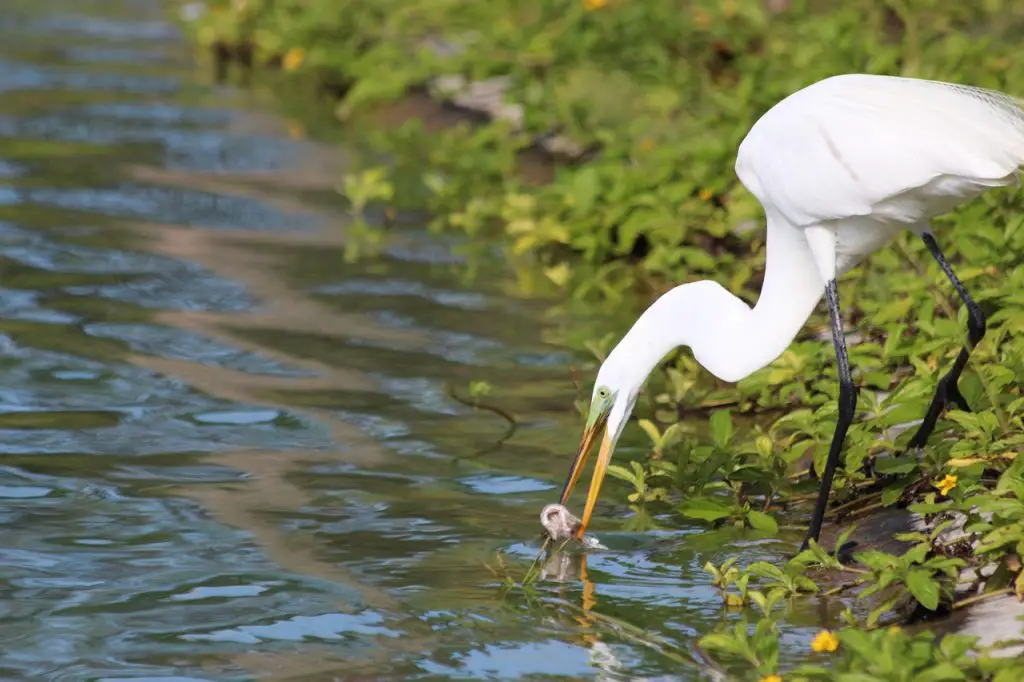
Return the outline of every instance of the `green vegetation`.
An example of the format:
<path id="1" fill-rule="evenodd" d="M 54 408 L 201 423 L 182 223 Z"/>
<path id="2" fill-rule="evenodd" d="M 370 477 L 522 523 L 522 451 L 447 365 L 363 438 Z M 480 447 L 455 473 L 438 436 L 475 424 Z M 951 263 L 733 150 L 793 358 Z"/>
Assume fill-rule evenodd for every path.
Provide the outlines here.
<path id="1" fill-rule="evenodd" d="M 502 241 L 510 259 L 536 269 L 576 300 L 609 306 L 644 298 L 680 282 L 711 277 L 752 302 L 759 290 L 765 243 L 760 206 L 738 182 L 732 169 L 737 145 L 758 116 L 785 95 L 826 76 L 854 70 L 952 80 L 1024 95 L 1024 13 L 1014 0 L 956 3 L 922 0 L 795 1 L 774 14 L 759 0 L 220 0 L 190 26 L 201 44 L 250 48 L 256 62 L 340 92 L 339 115 L 350 120 L 439 76 L 507 77 L 507 101 L 522 104 L 521 127 L 502 119 L 429 132 L 415 119 L 393 130 L 374 130 L 369 139 L 390 161 L 356 170 L 340 184 L 358 216 L 374 202 L 429 209 L 432 228 Z M 963 568 L 996 567 L 983 586 L 985 594 L 1024 593 L 1024 462 L 1015 458 L 1024 445 L 1024 192 L 999 189 L 936 222 L 940 240 L 965 284 L 988 316 L 988 330 L 960 384 L 975 412 L 948 411 L 921 457 L 891 457 L 904 451 L 911 432 L 890 428 L 923 416 L 942 370 L 949 366 L 965 334 L 966 312 L 922 243 L 907 233 L 841 281 L 840 298 L 857 335 L 848 342 L 860 401 L 833 494 L 832 521 L 899 504 L 925 515 L 931 529 L 902 536 L 910 549 L 898 556 L 871 549 L 840 560 L 814 546 L 784 566 L 709 567 L 727 608 L 741 608 L 742 621 L 704 637 L 703 646 L 745 679 L 773 679 L 782 666 L 786 680 L 1010 680 L 1022 675 L 1021 661 L 1001 663 L 976 651 L 968 638 L 914 634 L 877 627 L 898 603 L 910 600 L 917 615 L 958 608 L 953 586 Z M 821 470 L 835 419 L 836 376 L 831 344 L 802 336 L 775 363 L 734 386 L 718 382 L 681 352 L 652 379 L 636 410 L 652 445 L 645 459 L 615 464 L 609 473 L 627 483 L 638 529 L 667 512 L 702 523 L 747 526 L 766 535 L 789 531 L 777 512 L 813 495 L 802 466 Z M 880 599 L 865 618 L 846 611 L 846 630 L 825 636 L 814 661 L 800 667 L 777 661 L 779 604 L 822 589 L 813 577 L 823 571 L 854 576 L 829 594 Z M 516 168 L 521 151 L 555 131 L 585 151 L 586 161 L 560 164 L 551 182 L 530 182 Z M 379 243 L 381 227 L 362 219 L 353 257 Z M 611 328 L 601 342 L 587 346 L 599 357 L 623 330 Z M 720 408 L 699 425 L 682 413 Z M 754 426 L 736 426 L 740 415 L 756 415 Z M 816 314 L 809 328 L 825 328 L 824 317 Z M 835 650 L 830 669 L 815 667 Z M 963 536 L 949 539 L 954 519 Z M 436 51 L 440 39 L 458 50 Z"/>

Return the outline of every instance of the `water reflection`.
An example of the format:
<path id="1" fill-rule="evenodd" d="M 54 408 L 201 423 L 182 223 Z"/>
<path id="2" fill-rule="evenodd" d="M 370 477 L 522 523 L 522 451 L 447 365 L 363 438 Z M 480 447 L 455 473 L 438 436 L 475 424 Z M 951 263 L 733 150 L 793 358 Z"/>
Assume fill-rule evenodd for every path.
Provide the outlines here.
<path id="1" fill-rule="evenodd" d="M 468 287 L 458 270 L 459 252 L 409 219 L 393 227 L 382 256 L 345 265 L 346 214 L 332 190 L 345 157 L 337 150 L 291 139 L 283 122 L 252 114 L 243 93 L 202 86 L 158 0 L 12 2 L 0 8 L 0 360 L 0 529 L 2 675 L 3 679 L 324 680 L 347 678 L 696 678 L 697 670 L 662 650 L 608 630 L 608 617 L 641 624 L 679 643 L 721 618 L 718 596 L 703 577 L 702 566 L 741 549 L 753 557 L 776 559 L 789 547 L 747 539 L 736 532 L 614 533 L 627 507 L 606 494 L 595 531 L 612 550 L 548 566 L 538 589 L 545 606 L 503 595 L 489 565 L 499 551 L 524 567 L 537 555 L 536 514 L 558 488 L 578 426 L 568 352 L 545 341 L 550 300 L 515 295 L 515 277 L 498 261 L 484 263 L 489 276 Z M 446 388 L 485 379 L 519 426 L 506 442 L 506 420 L 452 399 Z"/>

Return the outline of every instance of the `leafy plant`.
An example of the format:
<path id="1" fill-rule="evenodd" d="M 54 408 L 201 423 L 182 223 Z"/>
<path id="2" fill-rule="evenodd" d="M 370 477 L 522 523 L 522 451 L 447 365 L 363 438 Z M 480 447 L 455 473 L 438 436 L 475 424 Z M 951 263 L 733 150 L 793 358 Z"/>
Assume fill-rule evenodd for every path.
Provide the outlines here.
<path id="1" fill-rule="evenodd" d="M 1024 60 L 1018 59 L 1024 17 L 1011 0 L 976 3 L 895 2 L 795 3 L 776 13 L 762 0 L 493 0 L 209 0 L 209 11 L 188 26 L 201 45 L 252 46 L 260 63 L 283 65 L 288 78 L 311 80 L 339 97 L 339 114 L 376 152 L 345 176 L 340 188 L 352 207 L 350 259 L 369 254 L 387 238 L 374 204 L 413 205 L 430 213 L 429 229 L 463 236 L 467 254 L 500 243 L 524 294 L 563 292 L 553 315 L 585 309 L 600 321 L 581 330 L 567 324 L 556 341 L 602 357 L 633 317 L 614 313 L 637 308 L 674 283 L 712 277 L 750 302 L 758 297 L 765 246 L 761 208 L 732 172 L 737 144 L 757 118 L 783 96 L 835 73 L 864 71 L 951 80 L 1024 95 Z M 862 624 L 848 610 L 829 664 L 794 667 L 785 680 L 1009 680 L 1021 670 L 975 651 L 964 639 L 874 629 L 897 601 L 912 600 L 928 611 L 949 607 L 963 569 L 995 564 L 996 572 L 975 587 L 1024 593 L 1024 459 L 1024 262 L 1024 194 L 1007 189 L 992 192 L 934 223 L 960 278 L 987 315 L 987 335 L 974 351 L 959 388 L 974 411 L 946 410 L 924 452 L 908 453 L 909 423 L 924 415 L 938 380 L 963 345 L 966 314 L 940 269 L 914 234 L 902 234 L 840 282 L 840 297 L 855 332 L 848 339 L 860 417 L 850 430 L 834 488 L 835 520 L 902 504 L 922 516 L 930 528 L 898 538 L 913 545 L 899 555 L 871 550 L 840 559 L 842 541 L 830 553 L 815 545 L 784 565 L 707 566 L 734 618 L 704 642 L 709 649 L 767 680 L 780 669 L 774 606 L 814 593 L 878 601 Z M 662 523 L 751 529 L 764 536 L 784 532 L 779 513 L 814 496 L 805 473 L 822 471 L 835 422 L 837 379 L 826 316 L 820 310 L 785 353 L 736 385 L 726 385 L 702 370 L 686 351 L 672 355 L 653 376 L 636 410 L 650 447 L 631 461 L 610 466 L 609 474 L 624 483 L 633 514 L 623 526 L 641 530 Z M 417 86 L 451 99 L 460 91 L 439 86 L 498 77 L 502 92 L 488 103 L 510 115 L 435 131 L 415 120 L 390 130 L 376 125 L 374 107 Z M 583 156 L 538 173 L 524 170 L 522 151 L 556 134 Z M 817 579 L 821 572 L 853 576 L 840 586 L 823 591 Z"/>

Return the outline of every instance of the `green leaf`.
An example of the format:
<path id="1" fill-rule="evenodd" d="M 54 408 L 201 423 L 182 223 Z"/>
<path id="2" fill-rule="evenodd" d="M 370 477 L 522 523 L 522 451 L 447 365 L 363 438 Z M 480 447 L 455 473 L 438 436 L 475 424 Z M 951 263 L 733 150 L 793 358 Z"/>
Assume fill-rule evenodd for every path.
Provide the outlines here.
<path id="1" fill-rule="evenodd" d="M 884 488 L 881 494 L 881 503 L 885 506 L 890 506 L 899 500 L 907 486 L 905 483 L 897 481 L 897 482 L 890 484 Z"/>
<path id="2" fill-rule="evenodd" d="M 879 308 L 872 320 L 873 324 L 882 325 L 888 322 L 899 320 L 905 317 L 907 313 L 914 304 L 914 299 L 909 296 L 902 298 L 898 298 Z"/>
<path id="3" fill-rule="evenodd" d="M 908 505 L 907 509 L 912 512 L 920 514 L 932 514 L 944 511 L 952 506 L 948 503 L 933 503 L 926 502 Z"/>
<path id="4" fill-rule="evenodd" d="M 634 474 L 622 466 L 613 464 L 608 467 L 607 472 L 610 475 L 614 477 L 633 484 L 635 487 L 639 487 L 640 482 Z"/>
<path id="5" fill-rule="evenodd" d="M 784 581 L 786 577 L 785 573 L 777 566 L 768 562 L 762 561 L 758 561 L 751 564 L 747 567 L 747 571 L 756 576 L 761 577 L 769 577 L 780 582 Z"/>
<path id="6" fill-rule="evenodd" d="M 706 649 L 715 650 L 742 656 L 745 652 L 746 648 L 743 643 L 739 642 L 731 635 L 716 633 L 712 633 L 700 638 L 699 642 L 700 646 Z"/>
<path id="7" fill-rule="evenodd" d="M 679 512 L 686 517 L 711 521 L 730 516 L 735 510 L 735 506 L 720 498 L 705 496 L 686 499 L 679 507 Z"/>
<path id="8" fill-rule="evenodd" d="M 766 596 L 762 592 L 755 590 L 748 590 L 747 595 L 749 600 L 760 608 L 764 613 L 768 613 L 767 604 L 768 604 Z"/>
<path id="9" fill-rule="evenodd" d="M 868 616 L 865 623 L 867 627 L 873 627 L 880 617 L 884 614 L 892 610 L 899 598 L 893 598 L 881 604 L 871 611 Z"/>
<path id="10" fill-rule="evenodd" d="M 855 554 L 855 559 L 876 572 L 894 566 L 898 563 L 898 559 L 892 555 L 876 550 L 867 550 Z"/>
<path id="11" fill-rule="evenodd" d="M 894 406 L 878 418 L 877 422 L 880 426 L 885 427 L 905 423 L 912 420 L 919 419 L 921 415 L 927 407 L 927 404 L 919 404 L 915 401 L 901 403 Z"/>
<path id="12" fill-rule="evenodd" d="M 1007 668 L 999 671 L 992 680 L 992 682 L 1019 682 L 1019 670 L 1012 668 Z"/>
<path id="13" fill-rule="evenodd" d="M 679 423 L 673 423 L 662 433 L 660 441 L 658 445 L 661 450 L 672 445 L 680 439 L 683 433 L 683 426 Z"/>
<path id="14" fill-rule="evenodd" d="M 940 649 L 945 656 L 949 659 L 956 659 L 967 654 L 975 645 L 976 641 L 974 637 L 966 635 L 962 635 L 948 634 L 942 638 L 940 645 Z"/>
<path id="15" fill-rule="evenodd" d="M 824 567 L 833 568 L 839 568 L 840 564 L 836 558 L 828 553 L 825 549 L 812 539 L 809 543 L 808 549 L 801 552 L 795 557 L 791 561 L 796 564 L 810 565 L 816 563 Z"/>
<path id="16" fill-rule="evenodd" d="M 858 524 L 853 524 L 845 530 L 838 536 L 834 545 L 833 553 L 838 554 L 840 548 L 846 544 L 850 536 L 858 528 Z"/>
<path id="17" fill-rule="evenodd" d="M 713 474 L 721 470 L 730 459 L 730 455 L 726 452 L 719 450 L 713 453 L 710 457 L 701 464 L 696 473 L 692 478 L 692 482 L 701 488 L 708 483 Z"/>
<path id="18" fill-rule="evenodd" d="M 813 467 L 815 472 L 819 478 L 823 476 L 828 456 L 828 449 L 824 447 L 816 447 L 812 460 Z"/>
<path id="19" fill-rule="evenodd" d="M 883 474 L 900 474 L 909 473 L 918 468 L 918 464 L 913 458 L 907 457 L 888 457 L 876 459 L 875 464 L 876 471 Z"/>
<path id="20" fill-rule="evenodd" d="M 794 583 L 799 590 L 810 593 L 814 593 L 819 592 L 821 588 L 809 577 L 801 575 L 796 575 L 793 580 Z"/>
<path id="21" fill-rule="evenodd" d="M 872 595 L 883 590 L 897 578 L 896 574 L 892 569 L 881 572 L 875 582 L 868 581 L 867 586 L 857 595 L 857 599 L 861 600 L 866 599 Z"/>
<path id="22" fill-rule="evenodd" d="M 877 647 L 870 633 L 855 629 L 844 629 L 837 634 L 842 646 L 855 652 L 861 656 L 866 660 L 872 660 L 877 654 Z"/>
<path id="23" fill-rule="evenodd" d="M 905 567 L 909 567 L 910 565 L 923 563 L 930 550 L 930 543 L 923 542 L 916 545 L 910 549 L 901 557 L 901 561 Z"/>
<path id="24" fill-rule="evenodd" d="M 733 436 L 734 431 L 731 416 L 729 410 L 719 410 L 712 414 L 709 420 L 710 431 L 712 439 L 716 446 L 722 449 L 726 449 Z"/>
<path id="25" fill-rule="evenodd" d="M 653 444 L 657 446 L 661 438 L 661 434 L 656 426 L 652 421 L 645 419 L 639 419 L 637 423 L 647 434 L 650 438 Z"/>
<path id="26" fill-rule="evenodd" d="M 1019 523 L 998 527 L 986 535 L 979 543 L 976 548 L 976 552 L 981 553 L 986 553 L 1003 546 L 1017 541 L 1024 537 L 1024 525 Z"/>
<path id="27" fill-rule="evenodd" d="M 877 676 L 865 673 L 853 672 L 849 672 L 847 673 L 839 673 L 834 677 L 835 682 L 879 682 L 879 678 Z"/>
<path id="28" fill-rule="evenodd" d="M 774 477 L 771 471 L 755 464 L 737 466 L 729 473 L 728 480 L 732 482 L 743 482 L 750 483 L 763 482 L 768 483 L 772 481 Z"/>
<path id="29" fill-rule="evenodd" d="M 574 174 L 571 191 L 576 210 L 582 213 L 588 213 L 592 209 L 600 189 L 600 179 L 596 169 L 592 167 L 585 167 Z"/>
<path id="30" fill-rule="evenodd" d="M 915 673 L 913 678 L 915 682 L 948 682 L 962 680 L 966 679 L 964 675 L 956 666 L 948 662 L 943 662 L 919 672 Z"/>
<path id="31" fill-rule="evenodd" d="M 752 528 L 774 534 L 778 533 L 778 525 L 775 519 L 768 514 L 754 510 L 750 510 L 747 515 L 747 519 Z"/>
<path id="32" fill-rule="evenodd" d="M 930 572 L 922 569 L 916 569 L 910 571 L 907 576 L 906 583 L 911 592 L 921 605 L 928 609 L 933 611 L 937 608 L 940 592 L 939 583 L 931 577 Z"/>

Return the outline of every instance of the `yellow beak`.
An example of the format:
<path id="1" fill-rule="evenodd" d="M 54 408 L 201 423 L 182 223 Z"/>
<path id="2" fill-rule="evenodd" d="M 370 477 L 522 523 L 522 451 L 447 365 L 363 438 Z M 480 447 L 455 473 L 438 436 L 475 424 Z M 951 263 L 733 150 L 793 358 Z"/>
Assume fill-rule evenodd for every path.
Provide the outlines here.
<path id="1" fill-rule="evenodd" d="M 591 518 L 612 454 L 612 443 L 605 432 L 600 446 L 598 458 L 596 463 L 587 497 L 586 504 L 580 525 L 576 532 L 576 538 L 582 538 Z M 583 434 L 568 477 L 560 498 L 560 504 L 566 505 L 568 499 L 579 478 L 597 435 L 605 427 L 606 416 L 595 421 L 591 427 L 584 430 Z"/>

